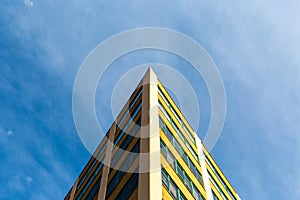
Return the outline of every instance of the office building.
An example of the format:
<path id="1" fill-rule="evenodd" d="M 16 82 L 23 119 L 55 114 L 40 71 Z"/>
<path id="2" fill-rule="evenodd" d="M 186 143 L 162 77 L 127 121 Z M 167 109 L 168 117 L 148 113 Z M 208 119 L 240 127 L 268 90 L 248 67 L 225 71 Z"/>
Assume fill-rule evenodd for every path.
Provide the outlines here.
<path id="1" fill-rule="evenodd" d="M 79 199 L 102 200 L 106 199 L 111 200 L 139 199 L 144 200 L 173 199 L 202 200 L 200 199 L 217 200 L 239 200 L 239 197 L 212 157 L 202 144 L 202 142 L 187 121 L 151 68 L 149 68 L 139 84 L 110 128 L 96 150 L 94 154 L 90 159 L 64 199 L 67 200 Z"/>

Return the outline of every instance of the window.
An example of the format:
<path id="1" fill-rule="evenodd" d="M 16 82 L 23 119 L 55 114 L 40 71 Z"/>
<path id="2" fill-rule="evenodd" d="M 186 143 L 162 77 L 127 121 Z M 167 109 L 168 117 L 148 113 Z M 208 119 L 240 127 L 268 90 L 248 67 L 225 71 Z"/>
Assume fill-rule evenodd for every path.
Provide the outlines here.
<path id="1" fill-rule="evenodd" d="M 166 159 L 169 164 L 174 168 L 175 168 L 174 164 L 176 159 L 175 158 L 174 156 L 169 150 L 162 140 L 161 141 L 161 151 L 163 155 Z"/>
<path id="2" fill-rule="evenodd" d="M 141 109 L 142 105 L 141 102 L 136 109 L 131 117 L 131 119 L 129 119 L 127 123 L 124 128 L 123 128 L 119 134 L 114 140 L 114 145 L 117 145 L 120 140 L 124 134 L 125 134 L 127 129 L 130 125 L 132 122 L 132 118 L 133 120 Z M 140 125 L 140 122 L 142 121 L 139 120 L 138 119 L 136 124 Z M 126 115 L 129 113 L 124 114 Z"/>
<path id="3" fill-rule="evenodd" d="M 141 95 L 142 91 L 142 87 L 141 87 L 138 92 L 138 93 L 134 99 L 133 99 L 129 105 L 129 111 L 130 111 L 135 104 L 138 100 Z M 120 125 L 121 127 L 121 125 L 127 116 L 129 112 L 128 113 L 128 110 L 125 115 L 124 114 L 118 123 Z"/>
<path id="4" fill-rule="evenodd" d="M 99 153 L 97 157 L 97 158 L 94 159 L 93 162 L 86 173 L 85 174 L 84 176 L 80 181 L 77 186 L 77 189 L 79 189 L 84 181 L 85 181 L 86 178 L 91 171 L 93 167 L 94 167 L 97 162 L 99 162 L 99 160 L 98 160 L 103 153 L 106 149 L 107 145 L 107 143 L 105 143 L 99 152 Z"/>
<path id="5" fill-rule="evenodd" d="M 130 133 L 132 135 L 127 135 L 125 139 L 122 143 L 119 148 L 114 155 L 111 162 L 111 166 L 115 166 L 116 164 L 124 153 L 125 152 L 124 150 L 128 147 L 131 142 L 135 137 L 135 136 L 137 133 L 139 129 L 138 125 L 137 127 L 136 125 Z"/>
<path id="6" fill-rule="evenodd" d="M 83 195 L 86 191 L 87 189 L 94 180 L 95 178 L 98 174 L 102 168 L 103 167 L 103 163 L 101 161 L 98 167 L 97 167 L 94 173 L 89 179 L 87 184 L 85 185 L 84 186 L 78 197 L 75 199 L 79 200 L 81 199 Z"/>
<path id="7" fill-rule="evenodd" d="M 176 161 L 175 158 L 163 141 L 161 141 L 161 145 L 162 153 L 163 155 L 166 159 L 171 165 L 174 170 L 179 177 L 187 188 L 196 199 L 198 198 L 199 200 L 202 198 L 201 194 L 194 184 L 190 178 L 186 173 L 183 168 L 179 163 L 177 159 Z M 169 157 L 173 158 L 172 163 L 169 162 L 167 158 L 168 157 Z M 202 177 L 198 171 L 197 170 L 199 177 L 200 175 L 201 179 L 199 181 L 201 185 L 202 183 Z M 162 180 L 163 178 L 163 182 L 166 182 L 166 179 L 163 175 Z M 195 167 L 192 162 L 190 162 L 190 166 L 193 166 L 195 169 Z M 162 169 L 162 173 L 167 173 L 163 170 L 165 169 Z M 194 175 L 197 177 L 197 176 L 195 173 Z M 171 190 L 170 188 L 170 192 L 172 192 Z M 189 166 L 188 163 L 187 166 Z M 170 187 L 171 189 L 171 186 Z"/>
<path id="8" fill-rule="evenodd" d="M 212 170 L 216 176 L 219 181 L 225 189 L 231 198 L 232 199 L 236 199 L 229 188 L 228 187 L 224 182 L 223 180 L 216 169 L 213 166 L 209 158 L 208 159 L 206 154 L 204 154 L 205 156 L 205 160 L 206 162 Z M 221 189 L 219 187 L 219 186 L 215 188 L 219 188 L 220 189 L 218 189 L 221 195 L 224 196 L 224 195 L 223 191 L 220 192 Z M 209 172 L 209 174 L 212 180 L 212 176 Z M 217 185 L 217 184 L 214 180 L 214 184 Z"/>
<path id="9" fill-rule="evenodd" d="M 173 120 L 170 120 L 170 122 L 173 128 L 176 132 L 177 134 L 180 138 L 191 153 L 195 158 L 197 161 L 198 159 L 197 155 L 196 153 L 192 147 L 191 148 L 190 144 L 183 135 L 182 132 L 181 132 L 176 124 L 171 121 Z M 166 112 L 161 104 L 159 104 L 160 109 L 161 109 L 166 116 Z M 166 117 L 171 119 L 169 115 L 167 116 Z M 171 132 L 170 129 L 169 132 Z M 166 127 L 165 125 L 164 127 Z M 166 129 L 168 129 L 167 127 Z M 163 124 L 163 121 L 162 122 Z"/>
<path id="10" fill-rule="evenodd" d="M 183 150 L 181 146 L 177 140 L 173 136 L 171 132 L 168 128 L 164 123 L 160 117 L 159 120 L 159 124 L 161 129 L 165 134 L 168 139 L 173 145 L 174 147 L 189 167 L 190 167 L 192 162 L 188 156 Z M 191 172 L 195 172 L 197 176 L 201 182 L 202 184 L 202 178 L 198 171 L 198 174 L 195 166 L 192 166 L 193 170 L 195 170 Z"/>
<path id="11" fill-rule="evenodd" d="M 106 194 L 107 197 L 110 196 L 113 191 L 124 176 L 127 173 L 122 171 L 117 171 L 114 176 L 109 183 L 107 187 Z"/>
<path id="12" fill-rule="evenodd" d="M 126 162 L 122 164 L 122 169 L 125 169 L 122 171 L 117 171 L 113 177 L 110 181 L 107 187 L 106 195 L 107 197 L 111 195 L 112 191 L 116 188 L 118 184 L 124 176 L 127 173 L 123 171 L 129 170 L 128 169 L 131 165 L 134 160 L 137 156 L 138 155 L 135 155 L 129 154 L 126 159 L 125 161 Z M 138 141 L 132 149 L 131 152 L 137 153 L 138 151 L 139 153 L 140 146 L 140 142 Z"/>
<path id="13" fill-rule="evenodd" d="M 95 196 L 99 190 L 100 186 L 101 180 L 100 178 L 89 193 L 87 197 L 86 196 L 86 200 L 92 200 Z"/>
<path id="14" fill-rule="evenodd" d="M 182 192 L 171 178 L 168 173 L 167 173 L 165 169 L 162 168 L 162 176 L 163 184 L 167 190 L 174 199 L 181 199 L 186 200 L 186 198 L 183 194 Z"/>
<path id="15" fill-rule="evenodd" d="M 142 93 L 142 87 L 140 87 L 138 91 L 136 96 L 134 98 L 130 103 L 129 105 L 129 109 L 131 109 L 141 95 Z"/>
<path id="16" fill-rule="evenodd" d="M 173 114 L 177 120 L 179 124 L 181 124 L 182 127 L 188 136 L 195 145 L 195 139 L 193 135 L 193 133 L 192 133 L 188 130 L 186 126 L 179 116 L 175 111 L 175 110 L 165 96 L 161 90 L 160 86 L 159 88 L 158 86 L 159 90 L 158 91 L 163 100 L 168 106 Z M 165 110 L 164 113 L 166 112 Z"/>
<path id="17" fill-rule="evenodd" d="M 122 189 L 119 193 L 117 197 L 116 196 L 116 200 L 128 200 L 129 198 L 136 188 L 138 183 L 138 173 L 134 173 L 130 178 Z"/>

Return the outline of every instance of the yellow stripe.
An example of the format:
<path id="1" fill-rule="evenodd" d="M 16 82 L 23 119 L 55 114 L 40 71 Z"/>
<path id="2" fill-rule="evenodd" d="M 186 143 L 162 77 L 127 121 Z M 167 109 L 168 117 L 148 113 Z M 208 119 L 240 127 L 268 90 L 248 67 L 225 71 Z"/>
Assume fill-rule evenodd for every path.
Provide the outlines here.
<path id="1" fill-rule="evenodd" d="M 173 200 L 172 196 L 170 194 L 165 187 L 164 185 L 162 188 L 162 199 L 165 200 Z"/>
<path id="2" fill-rule="evenodd" d="M 108 200 L 112 200 L 115 199 L 120 192 L 123 188 L 127 182 L 133 174 L 131 173 L 126 173 L 116 187 L 113 191 L 109 198 L 108 199 Z M 137 161 L 139 161 L 138 157 L 137 157 L 129 169 L 129 171 L 133 171 L 136 167 L 138 167 L 139 162 Z"/>
<path id="3" fill-rule="evenodd" d="M 185 147 L 185 145 L 181 139 L 177 134 L 176 132 L 173 128 L 168 120 L 167 121 L 163 113 L 159 110 L 159 116 L 161 117 L 168 128 L 172 133 L 172 134 L 177 140 L 182 147 L 184 151 L 188 156 L 193 163 L 200 172 L 202 172 L 201 169 L 200 165 L 199 163 L 191 153 L 187 147 Z M 175 132 L 176 134 L 174 134 Z M 197 153 L 196 154 L 197 156 Z"/>
<path id="4" fill-rule="evenodd" d="M 223 193 L 227 198 L 227 199 L 231 199 L 231 198 L 228 193 L 226 189 L 224 187 L 220 182 L 216 176 L 213 171 L 207 163 L 206 162 L 206 167 L 212 177 L 216 183 L 222 191 Z"/>
<path id="5" fill-rule="evenodd" d="M 204 154 L 205 152 L 206 157 L 211 163 L 213 167 L 214 167 L 217 172 L 228 188 L 232 193 L 235 198 L 238 199 L 238 197 L 235 191 L 227 179 L 218 166 L 211 156 L 203 145 L 202 144 L 203 150 Z M 208 168 L 210 168 L 209 164 L 208 166 L 207 164 Z"/>
<path id="6" fill-rule="evenodd" d="M 195 138 L 194 134 L 194 131 L 190 125 L 181 112 L 177 106 L 171 98 L 168 93 L 163 86 L 160 81 L 158 81 L 158 85 L 164 95 L 171 104 L 176 112 L 180 117 L 183 122 L 187 128 L 192 134 Z"/>
<path id="7" fill-rule="evenodd" d="M 218 198 L 219 200 L 223 200 L 223 198 L 216 188 L 215 188 L 214 184 L 210 181 L 211 188 L 214 192 L 214 193 Z"/>
<path id="8" fill-rule="evenodd" d="M 182 166 L 184 170 L 190 178 L 194 184 L 204 197 L 206 194 L 203 187 L 200 183 L 198 179 L 195 176 L 190 170 L 187 165 L 176 150 L 175 149 L 173 145 L 170 142 L 162 131 L 160 133 L 161 138 L 171 152 L 178 161 L 181 166 Z M 165 167 L 169 166 L 169 162 L 168 164 L 167 160 L 164 164 L 162 161 L 162 166 Z M 199 171 L 201 175 L 202 175 L 201 167 Z M 161 158 L 161 160 L 165 160 L 165 158 Z M 162 154 L 161 156 L 163 157 Z"/>
<path id="9" fill-rule="evenodd" d="M 192 195 L 181 180 L 171 166 L 166 166 L 165 169 L 172 179 L 177 186 L 181 191 L 186 198 L 189 199 L 194 199 L 193 195 Z M 163 159 L 162 162 L 165 166 L 167 162 L 167 161 Z"/>
<path id="10" fill-rule="evenodd" d="M 186 139 L 187 139 L 189 143 L 193 148 L 196 152 L 197 151 L 196 148 L 197 148 L 195 144 L 191 139 L 183 128 L 179 121 L 177 119 L 174 115 L 170 109 L 166 104 L 162 97 L 161 97 L 159 93 L 158 96 L 159 101 L 163 106 L 172 119 L 183 134 Z M 194 135 L 193 136 L 194 138 Z"/>

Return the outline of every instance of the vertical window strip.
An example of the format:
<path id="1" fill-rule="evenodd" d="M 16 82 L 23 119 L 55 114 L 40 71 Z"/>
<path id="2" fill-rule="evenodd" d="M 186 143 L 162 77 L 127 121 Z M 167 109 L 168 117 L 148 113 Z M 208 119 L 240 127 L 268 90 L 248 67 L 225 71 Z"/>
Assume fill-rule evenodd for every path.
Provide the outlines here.
<path id="1" fill-rule="evenodd" d="M 197 161 L 198 161 L 198 157 L 196 153 L 192 148 L 188 142 L 181 133 L 178 129 L 177 126 L 175 126 L 172 122 L 171 124 L 175 131 L 177 131 L 178 136 L 179 136 L 187 148 Z M 163 122 L 160 122 L 160 124 L 164 124 L 162 128 L 161 126 L 162 131 L 164 126 L 165 129 L 168 129 L 164 122 L 160 119 L 162 118 L 159 119 Z M 177 144 L 179 142 L 174 138 L 176 140 Z M 169 129 L 168 131 L 171 133 L 171 132 Z M 161 105 L 160 108 L 162 109 L 164 108 L 161 108 Z M 165 130 L 164 132 L 166 133 Z M 173 133 L 172 136 L 173 138 Z M 170 141 L 172 141 L 171 139 Z"/>
<path id="2" fill-rule="evenodd" d="M 87 177 L 91 171 L 93 167 L 94 167 L 98 160 L 100 162 L 98 159 L 100 158 L 101 155 L 102 157 L 102 153 L 106 150 L 107 144 L 108 143 L 105 143 L 102 148 L 99 152 L 97 156 L 94 160 L 93 162 L 86 173 L 85 174 L 84 176 L 80 181 L 77 186 L 77 189 L 79 189 Z"/>
<path id="3" fill-rule="evenodd" d="M 215 168 L 212 164 L 210 160 L 207 157 L 206 152 L 205 155 L 204 153 L 206 162 L 212 170 L 218 179 L 219 181 L 225 189 L 231 198 L 236 200 L 236 199 L 229 188 L 220 176 L 216 169 Z"/>
<path id="4" fill-rule="evenodd" d="M 174 199 L 178 199 L 187 200 L 187 199 L 179 188 L 164 168 L 162 168 L 161 172 L 163 183 L 163 184 Z"/>
<path id="5" fill-rule="evenodd" d="M 98 174 L 102 168 L 103 166 L 103 164 L 102 161 L 98 167 L 95 172 L 89 180 L 87 184 L 85 185 L 83 189 L 80 193 L 78 197 L 75 199 L 79 200 L 81 199 L 83 195 L 86 191 L 90 185 L 94 180 L 95 178 Z"/>
<path id="6" fill-rule="evenodd" d="M 129 179 L 122 189 L 119 193 L 117 197 L 116 196 L 116 200 L 120 200 L 129 199 L 129 198 L 136 188 L 138 184 L 138 173 L 134 173 Z"/>
<path id="7" fill-rule="evenodd" d="M 219 186 L 215 181 L 210 172 L 208 171 L 210 170 L 207 170 L 209 175 L 209 178 L 219 193 L 223 198 L 224 199 L 228 200 L 228 199 L 225 195 L 222 190 Z"/>
<path id="8" fill-rule="evenodd" d="M 195 145 L 195 139 L 193 135 L 187 128 L 185 124 L 181 118 L 179 116 L 170 103 L 165 96 L 161 90 L 160 86 L 159 88 L 158 86 L 158 91 L 163 100 L 167 104 L 171 111 L 174 115 L 185 131 L 189 137 L 194 143 Z"/>
<path id="9" fill-rule="evenodd" d="M 139 99 L 141 92 L 139 93 L 139 97 L 138 95 L 134 100 L 134 103 L 133 104 L 129 106 L 129 108 L 122 117 L 120 121 L 118 123 L 119 127 L 120 126 L 121 128 L 122 124 L 130 112 L 131 108 L 132 110 L 133 105 L 135 105 L 136 101 Z"/>
<path id="10" fill-rule="evenodd" d="M 116 146 L 120 140 L 127 130 L 127 129 L 130 125 L 133 121 L 134 122 L 133 120 L 139 112 L 141 110 L 142 104 L 141 102 L 136 109 L 133 114 L 129 119 L 127 122 L 127 123 L 123 129 L 121 131 L 117 137 L 114 141 L 114 146 Z"/>
<path id="11" fill-rule="evenodd" d="M 130 132 L 133 134 L 131 135 L 127 135 L 127 136 L 120 146 L 116 153 L 114 154 L 111 162 L 111 166 L 115 166 L 124 152 L 128 151 L 126 150 L 125 150 L 129 145 L 134 138 L 137 133 L 139 129 L 140 128 L 136 128 L 135 127 L 134 132 Z"/>
<path id="12" fill-rule="evenodd" d="M 183 168 L 178 162 L 178 160 L 176 160 L 174 155 L 172 153 L 168 148 L 165 143 L 161 140 L 160 142 L 161 148 L 163 152 L 162 153 L 164 157 L 172 167 L 176 173 L 181 179 L 184 184 L 188 189 L 194 197 L 199 199 L 203 198 L 200 192 L 194 184 L 190 178 L 186 173 Z M 198 171 L 197 171 L 200 177 L 201 177 L 200 180 L 198 179 L 201 185 L 203 186 L 202 177 Z M 195 167 L 192 162 L 190 165 L 186 163 L 188 167 L 193 166 L 195 169 Z M 194 174 L 196 178 L 197 178 L 197 175 Z"/>
<path id="13" fill-rule="evenodd" d="M 142 93 L 142 88 L 141 86 L 137 94 L 133 100 L 131 102 L 129 106 L 129 109 L 131 109 L 138 99 Z"/>
<path id="14" fill-rule="evenodd" d="M 124 170 L 120 171 L 118 169 L 116 173 L 111 179 L 107 187 L 107 191 L 106 195 L 107 197 L 111 195 L 111 193 L 117 186 L 121 179 L 125 176 L 126 172 L 123 171 L 127 171 L 131 165 L 129 164 L 132 164 L 137 156 L 137 155 L 134 156 L 131 154 L 130 153 L 128 157 L 127 155 L 126 161 L 125 159 L 126 165 L 123 163 Z M 138 153 L 140 149 L 140 141 L 137 141 L 137 142 L 134 147 L 129 152 Z"/>

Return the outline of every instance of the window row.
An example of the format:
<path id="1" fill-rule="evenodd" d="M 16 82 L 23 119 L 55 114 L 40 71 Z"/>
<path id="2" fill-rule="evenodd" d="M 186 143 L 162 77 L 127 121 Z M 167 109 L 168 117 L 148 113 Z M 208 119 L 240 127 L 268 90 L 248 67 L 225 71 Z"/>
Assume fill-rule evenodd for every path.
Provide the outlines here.
<path id="1" fill-rule="evenodd" d="M 228 200 L 228 198 L 226 197 L 221 189 L 215 181 L 211 175 L 209 171 L 208 172 L 209 178 L 212 183 L 219 193 L 223 198 L 223 199 Z"/>
<path id="2" fill-rule="evenodd" d="M 141 95 L 142 93 L 142 87 L 140 87 L 138 91 L 136 96 L 134 98 L 130 103 L 129 105 L 129 109 L 131 109 Z"/>
<path id="3" fill-rule="evenodd" d="M 94 180 L 95 178 L 98 174 L 102 168 L 103 167 L 103 163 L 101 161 L 99 165 L 96 169 L 93 174 L 89 179 L 87 184 L 85 184 L 82 190 L 76 199 L 77 200 L 81 200 L 83 195 L 84 195 L 86 191 Z"/>
<path id="4" fill-rule="evenodd" d="M 128 200 L 129 198 L 135 190 L 137 188 L 139 176 L 138 176 L 139 174 L 138 173 L 134 173 L 129 179 L 116 198 L 116 200 Z"/>
<path id="5" fill-rule="evenodd" d="M 184 143 L 189 150 L 196 159 L 197 161 L 198 159 L 197 155 L 196 153 L 189 143 L 180 130 L 177 126 L 176 123 L 174 123 L 172 119 L 165 109 L 160 103 L 159 101 L 159 107 L 165 116 L 169 121 L 173 128 L 177 133 L 177 134 Z"/>
<path id="6" fill-rule="evenodd" d="M 115 137 L 114 141 L 114 145 L 117 145 L 120 140 L 122 137 L 126 132 L 126 131 L 130 125 L 131 125 L 133 121 L 134 122 L 133 120 L 137 115 L 141 109 L 142 105 L 141 101 L 140 103 L 135 109 L 133 112 L 132 116 L 130 116 L 130 119 L 129 119 L 124 127 L 118 135 L 119 136 Z M 141 120 L 137 120 L 137 123 L 136 121 L 135 125 L 140 126 L 141 124 Z M 118 124 L 119 126 L 116 132 L 117 132 L 119 128 L 121 125 L 122 124 Z M 129 109 L 129 112 L 128 112 L 124 115 L 127 116 L 130 111 Z"/>
<path id="7" fill-rule="evenodd" d="M 224 182 L 220 175 L 211 162 L 207 157 L 205 153 L 204 156 L 205 154 L 205 160 L 206 162 L 212 170 L 219 181 L 225 189 L 231 198 L 232 199 L 236 199 L 229 188 Z M 215 185 L 215 186 L 218 190 L 221 195 L 224 196 L 223 191 L 221 189 L 214 180 L 212 176 L 209 171 L 208 169 L 209 175 L 213 181 L 212 181 Z"/>
<path id="8" fill-rule="evenodd" d="M 92 200 L 98 192 L 100 188 L 101 179 L 101 177 L 93 187 L 91 191 L 89 193 L 86 198 L 86 200 Z"/>
<path id="9" fill-rule="evenodd" d="M 159 88 L 158 86 L 158 91 L 160 95 L 164 101 L 168 106 L 173 114 L 177 120 L 179 124 L 181 124 L 182 127 L 188 136 L 194 143 L 195 145 L 195 139 L 193 135 L 186 126 L 181 119 L 171 104 L 167 99 L 161 90 L 160 86 Z"/>
<path id="10" fill-rule="evenodd" d="M 162 182 L 164 186 L 165 186 L 167 190 L 171 195 L 174 199 L 183 200 L 187 200 L 187 199 L 179 188 L 171 178 L 169 174 L 167 173 L 165 169 L 162 169 Z"/>
<path id="11" fill-rule="evenodd" d="M 160 117 L 159 119 L 159 123 L 160 129 L 164 132 L 167 137 L 171 142 L 179 153 L 180 155 L 184 155 L 185 154 L 184 149 L 179 143 L 172 133 L 171 132 L 170 130 L 166 125 Z M 197 155 L 189 145 L 189 143 L 185 143 L 187 148 L 188 148 L 191 153 L 198 162 L 198 157 Z"/>
<path id="12" fill-rule="evenodd" d="M 128 114 L 128 112 L 129 114 L 132 108 L 133 108 L 135 104 L 138 100 L 142 93 L 142 89 L 141 87 L 138 93 L 135 97 L 131 102 L 129 105 L 129 108 L 126 112 L 122 117 L 120 121 L 118 123 L 119 126 L 121 126 L 123 122 L 126 118 Z"/>
<path id="13" fill-rule="evenodd" d="M 117 186 L 121 180 L 125 175 L 127 170 L 129 169 L 131 165 L 138 156 L 138 154 L 128 154 L 128 155 L 123 164 L 122 165 L 122 171 L 117 170 L 113 177 L 110 181 L 107 187 L 106 195 L 107 197 L 111 195 L 111 194 Z M 138 141 L 132 149 L 131 152 L 138 153 L 140 149 L 140 142 Z"/>
<path id="14" fill-rule="evenodd" d="M 164 156 L 164 157 L 172 167 L 176 173 L 177 174 L 188 189 L 195 198 L 195 199 L 200 200 L 204 199 L 201 194 L 200 192 L 194 184 L 183 168 L 175 158 L 173 154 L 169 151 L 166 145 L 161 140 L 161 145 L 162 153 Z M 200 179 L 199 181 L 201 185 L 202 183 L 202 179 Z M 201 176 L 200 173 L 199 175 Z"/>
<path id="15" fill-rule="evenodd" d="M 130 151 L 125 149 L 127 149 L 127 148 L 133 140 L 135 137 L 140 128 L 139 126 L 134 126 L 134 128 L 130 131 L 130 135 L 124 135 L 124 137 L 126 137 L 117 150 L 113 157 L 111 162 L 111 166 L 115 166 L 116 164 L 120 159 L 123 154 L 124 156 L 124 152 Z M 139 120 L 137 121 L 140 121 L 140 117 Z"/>
<path id="16" fill-rule="evenodd" d="M 77 185 L 77 189 L 79 189 L 84 182 L 87 177 L 95 165 L 99 160 L 100 156 L 102 156 L 103 152 L 106 150 L 107 144 L 108 143 L 105 143 L 99 152 L 97 156 L 98 157 L 94 159 L 91 165 L 87 171 L 84 175 L 80 180 L 78 184 Z"/>

